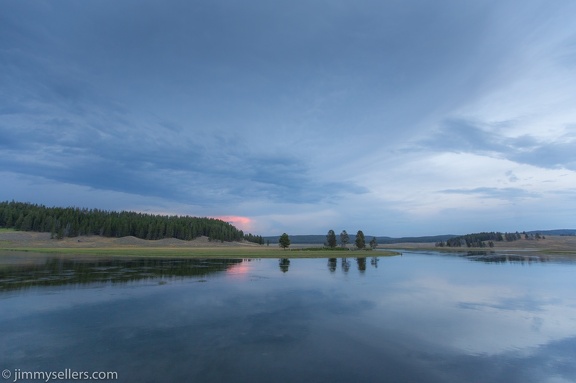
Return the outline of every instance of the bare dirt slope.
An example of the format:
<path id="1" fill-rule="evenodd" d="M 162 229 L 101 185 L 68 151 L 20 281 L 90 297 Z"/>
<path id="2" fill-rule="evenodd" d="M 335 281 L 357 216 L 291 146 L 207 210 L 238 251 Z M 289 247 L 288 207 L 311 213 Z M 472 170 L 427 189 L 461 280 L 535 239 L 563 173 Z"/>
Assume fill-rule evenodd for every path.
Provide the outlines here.
<path id="1" fill-rule="evenodd" d="M 0 232 L 0 246 L 5 248 L 10 247 L 21 247 L 26 248 L 30 247 L 41 248 L 110 248 L 135 247 L 180 248 L 207 247 L 225 247 L 238 246 L 243 247 L 260 246 L 250 242 L 229 242 L 211 241 L 206 237 L 200 237 L 190 241 L 186 241 L 173 238 L 157 240 L 145 240 L 130 236 L 119 238 L 109 238 L 97 236 L 81 236 L 73 238 L 65 238 L 61 240 L 51 239 L 50 233 L 23 232 L 14 231 L 12 232 Z"/>

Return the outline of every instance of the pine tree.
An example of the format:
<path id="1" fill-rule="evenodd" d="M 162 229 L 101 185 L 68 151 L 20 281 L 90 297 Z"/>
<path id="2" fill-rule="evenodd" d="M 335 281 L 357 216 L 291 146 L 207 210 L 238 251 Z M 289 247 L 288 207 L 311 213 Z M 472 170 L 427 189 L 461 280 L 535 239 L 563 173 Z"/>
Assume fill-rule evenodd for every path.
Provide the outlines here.
<path id="1" fill-rule="evenodd" d="M 285 233 L 284 233 L 280 236 L 279 241 L 279 245 L 284 249 L 285 249 L 290 246 L 290 240 L 289 236 Z"/>
<path id="2" fill-rule="evenodd" d="M 349 241 L 349 236 L 345 229 L 343 230 L 340 235 L 341 246 L 343 247 L 347 247 L 346 246 Z"/>
<path id="3" fill-rule="evenodd" d="M 333 230 L 329 230 L 327 235 L 326 236 L 326 246 L 330 248 L 335 248 L 337 245 L 337 241 L 335 233 Z"/>
<path id="4" fill-rule="evenodd" d="M 375 249 L 378 245 L 376 238 L 377 237 L 373 237 L 369 244 L 372 249 Z"/>
<path id="5" fill-rule="evenodd" d="M 357 248 L 360 249 L 364 249 L 365 247 L 365 237 L 362 231 L 360 230 L 359 230 L 356 235 L 356 238 L 355 243 Z"/>

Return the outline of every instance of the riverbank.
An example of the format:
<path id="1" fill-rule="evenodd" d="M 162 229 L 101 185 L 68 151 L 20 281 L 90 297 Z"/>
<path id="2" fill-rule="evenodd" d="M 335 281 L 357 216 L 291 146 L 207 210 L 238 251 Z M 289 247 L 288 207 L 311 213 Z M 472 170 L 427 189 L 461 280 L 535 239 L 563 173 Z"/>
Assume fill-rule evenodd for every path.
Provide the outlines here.
<path id="1" fill-rule="evenodd" d="M 211 241 L 206 237 L 200 237 L 190 241 L 185 241 L 173 238 L 158 240 L 145 240 L 133 237 L 111 238 L 96 236 L 83 236 L 58 240 L 50 238 L 50 233 L 44 233 L 9 231 L 0 231 L 0 251 L 13 252 L 41 253 L 78 255 L 109 256 L 200 257 L 249 258 L 331 258 L 399 255 L 398 251 L 366 251 L 318 250 L 310 251 L 300 248 L 282 250 L 275 244 L 268 246 L 247 242 L 231 242 Z"/>
<path id="2" fill-rule="evenodd" d="M 527 239 L 523 238 L 518 240 L 509 242 L 507 241 L 494 242 L 494 247 L 471 248 L 463 247 L 438 247 L 433 243 L 402 243 L 379 245 L 379 248 L 386 249 L 416 250 L 425 251 L 457 252 L 480 251 L 492 251 L 516 253 L 521 253 L 530 252 L 544 254 L 557 254 L 576 255 L 576 236 L 547 236 L 543 239 Z"/>
<path id="3" fill-rule="evenodd" d="M 23 232 L 10 230 L 0 230 L 0 250 L 20 251 L 44 253 L 138 256 L 186 256 L 209 257 L 233 257 L 242 258 L 257 257 L 262 258 L 269 257 L 276 258 L 287 257 L 318 258 L 398 255 L 397 250 L 438 251 L 445 252 L 494 251 L 512 253 L 531 253 L 576 256 L 576 236 L 548 236 L 543 239 L 522 239 L 510 242 L 494 242 L 494 247 L 470 248 L 436 247 L 434 243 L 400 243 L 379 245 L 377 253 L 363 252 L 361 256 L 359 251 L 350 250 L 350 254 L 341 250 L 306 251 L 305 245 L 296 245 L 286 250 L 279 248 L 277 244 L 261 245 L 245 241 L 235 242 L 212 241 L 206 237 L 200 237 L 190 241 L 176 239 L 146 240 L 133 237 L 110 238 L 98 236 L 83 236 L 58 240 L 50 238 L 50 233 Z"/>

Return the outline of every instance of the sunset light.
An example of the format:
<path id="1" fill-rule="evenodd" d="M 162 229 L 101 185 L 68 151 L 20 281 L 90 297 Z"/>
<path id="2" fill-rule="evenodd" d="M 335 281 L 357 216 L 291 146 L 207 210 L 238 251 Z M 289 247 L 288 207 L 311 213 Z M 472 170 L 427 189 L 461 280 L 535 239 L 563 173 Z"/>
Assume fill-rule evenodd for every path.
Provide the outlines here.
<path id="1" fill-rule="evenodd" d="M 245 232 L 252 230 L 252 224 L 253 220 L 248 217 L 238 216 L 218 216 L 213 218 L 219 219 L 223 221 L 228 222 L 237 228 Z"/>

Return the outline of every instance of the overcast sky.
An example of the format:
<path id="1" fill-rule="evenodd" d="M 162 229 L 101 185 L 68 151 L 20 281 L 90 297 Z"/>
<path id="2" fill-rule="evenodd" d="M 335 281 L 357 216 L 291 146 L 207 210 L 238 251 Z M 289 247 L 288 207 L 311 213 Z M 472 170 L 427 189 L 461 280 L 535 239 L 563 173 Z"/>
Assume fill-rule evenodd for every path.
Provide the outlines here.
<path id="1" fill-rule="evenodd" d="M 330 229 L 393 236 L 569 228 L 576 228 L 576 4 L 573 0 L 542 1 L 376 0 L 237 1 L 233 0 L 97 0 L 0 0 L 0 200 L 26 201 L 53 206 L 70 206 L 224 218 L 244 230 L 263 235 L 292 234 L 324 234 Z"/>

